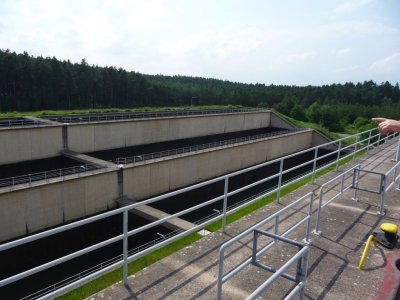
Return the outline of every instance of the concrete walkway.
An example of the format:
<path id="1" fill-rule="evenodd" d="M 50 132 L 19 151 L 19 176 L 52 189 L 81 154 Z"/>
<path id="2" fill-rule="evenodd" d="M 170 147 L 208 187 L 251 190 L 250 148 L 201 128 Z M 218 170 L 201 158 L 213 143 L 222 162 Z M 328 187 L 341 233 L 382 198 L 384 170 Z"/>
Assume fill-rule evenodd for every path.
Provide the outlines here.
<path id="1" fill-rule="evenodd" d="M 388 250 L 380 246 L 376 248 L 371 245 L 363 270 L 358 270 L 358 264 L 368 236 L 375 231 L 380 231 L 379 225 L 384 222 L 398 223 L 400 212 L 399 192 L 393 187 L 386 195 L 385 201 L 386 215 L 382 217 L 375 214 L 379 209 L 380 198 L 376 194 L 360 192 L 358 202 L 351 200 L 355 191 L 350 189 L 323 210 L 321 216 L 321 236 L 313 235 L 309 259 L 305 299 L 387 299 L 399 282 L 393 265 L 400 253 L 400 249 Z M 309 192 L 314 190 L 321 184 L 336 176 L 357 163 L 362 163 L 362 168 L 384 173 L 395 163 L 390 160 L 395 156 L 397 138 L 371 151 L 366 155 L 336 171 L 331 172 L 317 179 L 314 185 L 308 184 L 281 199 L 282 204 L 273 203 L 229 225 L 226 234 L 219 232 L 208 235 L 199 241 L 135 274 L 129 278 L 129 288 L 120 282 L 90 297 L 92 299 L 216 299 L 216 283 L 218 275 L 218 250 L 223 243 L 254 224 Z M 272 274 L 254 266 L 249 266 L 226 282 L 223 287 L 223 299 L 244 299 Z M 263 263 L 278 267 L 295 254 L 294 249 L 279 242 L 260 258 Z M 226 271 L 251 255 L 251 240 L 249 236 L 229 249 L 225 265 Z M 258 299 L 283 299 L 293 284 L 289 280 L 280 279 Z M 307 208 L 303 207 L 291 211 L 282 218 L 286 227 L 295 223 L 306 214 Z M 372 176 L 365 176 L 360 183 L 371 188 L 377 186 L 377 178 Z M 289 235 L 291 239 L 303 240 L 305 228 L 300 228 Z M 272 224 L 267 224 L 264 229 L 271 228 Z"/>

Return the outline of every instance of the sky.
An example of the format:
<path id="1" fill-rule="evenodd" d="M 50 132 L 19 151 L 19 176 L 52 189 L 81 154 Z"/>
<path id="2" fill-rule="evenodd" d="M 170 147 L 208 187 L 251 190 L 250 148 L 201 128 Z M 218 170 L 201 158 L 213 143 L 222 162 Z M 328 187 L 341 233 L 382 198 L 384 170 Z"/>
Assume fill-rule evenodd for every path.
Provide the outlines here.
<path id="1" fill-rule="evenodd" d="M 394 84 L 400 81 L 400 0 L 199 0 L 66 0 L 0 0 L 0 49 L 21 53 L 25 51 L 34 56 L 53 57 L 79 63 L 84 57 L 89 65 L 112 66 L 146 74 L 181 75 L 204 77 L 247 83 L 257 83 L 281 85 L 318 85 L 372 80 L 378 83 L 388 81 Z"/>

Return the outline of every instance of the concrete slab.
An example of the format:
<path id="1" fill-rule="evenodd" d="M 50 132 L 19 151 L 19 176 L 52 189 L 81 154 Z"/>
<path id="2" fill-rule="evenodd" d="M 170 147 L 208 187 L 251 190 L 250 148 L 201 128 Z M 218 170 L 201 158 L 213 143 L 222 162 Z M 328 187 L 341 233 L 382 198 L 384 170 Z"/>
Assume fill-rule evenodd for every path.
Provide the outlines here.
<path id="1" fill-rule="evenodd" d="M 152 222 L 168 217 L 170 214 L 147 205 L 143 205 L 133 209 L 128 212 L 130 212 Z M 174 231 L 179 230 L 189 230 L 196 225 L 192 223 L 180 218 L 175 218 L 175 219 L 162 223 L 161 225 L 169 229 Z M 126 206 L 131 205 L 137 203 L 137 201 L 132 200 L 125 197 L 124 198 L 115 200 L 121 206 Z"/>
<path id="2" fill-rule="evenodd" d="M 364 192 L 358 194 L 358 202 L 352 200 L 354 190 L 349 190 L 321 212 L 321 235 L 313 235 L 308 266 L 308 275 L 305 299 L 390 299 L 394 294 L 400 281 L 396 276 L 395 263 L 400 256 L 400 249 L 389 250 L 382 247 L 371 247 L 362 271 L 358 269 L 358 264 L 368 236 L 379 229 L 379 225 L 384 222 L 392 222 L 397 224 L 400 216 L 399 192 L 392 188 L 386 195 L 385 202 L 386 216 L 377 216 L 380 200 L 378 195 Z M 227 233 L 218 232 L 208 235 L 192 245 L 154 264 L 130 277 L 128 288 L 120 282 L 88 298 L 91 299 L 216 299 L 216 285 L 218 274 L 218 250 L 223 243 L 249 227 L 309 192 L 357 163 L 362 163 L 362 168 L 384 173 L 394 164 L 390 159 L 394 157 L 398 141 L 392 141 L 372 151 L 364 157 L 348 164 L 317 179 L 315 184 L 308 184 L 280 199 L 282 204 L 273 203 L 227 226 Z M 272 274 L 254 266 L 249 266 L 226 282 L 223 287 L 223 299 L 244 299 Z M 230 247 L 223 267 L 228 270 L 249 256 L 251 252 L 251 238 L 249 237 Z M 279 242 L 260 258 L 262 262 L 277 267 L 294 255 L 294 250 Z M 279 279 L 258 299 L 283 299 L 293 284 L 287 280 Z M 286 213 L 281 220 L 285 220 L 282 230 L 301 219 L 306 213 L 306 206 Z M 304 228 L 298 228 L 288 238 L 300 240 L 304 237 Z M 332 194 L 339 188 L 334 185 L 328 193 Z M 267 224 L 263 229 L 268 230 L 273 224 Z M 315 226 L 315 216 L 311 225 Z"/>
<path id="3" fill-rule="evenodd" d="M 85 164 L 94 164 L 100 166 L 106 167 L 117 168 L 117 167 L 114 163 L 107 161 L 106 161 L 90 156 L 70 150 L 65 149 L 61 151 L 61 154 L 66 157 L 70 158 L 74 160 L 79 161 Z"/>

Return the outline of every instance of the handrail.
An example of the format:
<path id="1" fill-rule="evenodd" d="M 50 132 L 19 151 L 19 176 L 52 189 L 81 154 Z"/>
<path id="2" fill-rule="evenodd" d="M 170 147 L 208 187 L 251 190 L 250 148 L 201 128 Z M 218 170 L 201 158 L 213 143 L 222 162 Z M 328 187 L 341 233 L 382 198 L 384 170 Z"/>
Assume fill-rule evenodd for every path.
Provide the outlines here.
<path id="1" fill-rule="evenodd" d="M 309 129 L 286 129 L 282 130 L 272 132 L 250 136 L 249 136 L 226 140 L 220 140 L 220 141 L 203 144 L 190 146 L 150 153 L 136 155 L 128 157 L 119 157 L 115 160 L 117 164 L 125 164 L 138 162 L 143 162 L 148 160 L 152 160 L 156 158 L 159 158 L 171 156 L 179 154 L 195 152 L 201 150 L 224 146 L 250 141 L 262 139 L 269 137 L 278 136 L 294 132 L 305 131 Z"/>
<path id="2" fill-rule="evenodd" d="M 219 253 L 219 269 L 217 285 L 217 299 L 221 299 L 222 295 L 222 284 L 239 272 L 248 265 L 252 261 L 248 259 L 236 266 L 227 273 L 225 275 L 223 269 L 225 256 L 224 251 L 234 243 L 242 239 L 253 231 L 256 230 L 267 223 L 276 218 L 274 228 L 275 233 L 278 232 L 277 227 L 280 221 L 278 216 L 294 205 L 308 197 L 309 195 L 311 196 L 308 216 L 287 229 L 281 236 L 285 236 L 303 223 L 308 218 L 305 241 L 309 241 L 309 224 L 312 214 L 317 213 L 317 217 L 315 230 L 313 232 L 318 235 L 322 232 L 319 230 L 320 222 L 320 214 L 323 208 L 336 199 L 346 191 L 352 187 L 352 183 L 345 187 L 345 178 L 355 170 L 361 168 L 359 163 L 348 170 L 324 183 L 320 188 L 316 195 L 319 198 L 318 207 L 312 211 L 313 193 L 308 193 L 291 204 L 271 215 L 264 220 L 249 228 L 223 244 L 220 248 Z M 352 145 L 354 150 L 353 153 L 346 155 L 346 157 L 353 155 L 353 159 L 357 153 L 366 149 L 369 150 L 370 146 L 378 145 L 388 139 L 392 138 L 394 134 L 381 139 L 380 133 L 375 136 L 371 136 L 372 129 L 369 136 L 369 139 L 359 140 L 359 137 L 366 132 L 357 135 L 357 141 Z M 340 181 L 340 190 L 327 201 L 323 204 L 324 190 L 327 186 L 337 181 Z M 249 296 L 249 300 L 255 297 L 270 284 L 278 278 L 278 274 L 274 274 L 262 286 Z M 276 241 L 275 240 L 266 245 L 259 253 L 263 253 L 273 245 Z M 368 146 L 357 149 L 358 145 L 368 140 Z M 400 164 L 399 161 L 395 166 L 390 169 L 387 173 L 396 172 L 396 167 Z M 375 138 L 378 135 L 378 141 L 370 143 L 371 139 Z M 294 295 L 295 291 L 294 289 L 287 298 L 290 298 Z M 299 285 L 296 292 L 304 287 Z M 280 173 L 290 172 L 293 168 L 282 172 Z M 398 180 L 400 176 L 396 177 L 396 173 L 395 173 L 394 178 Z M 339 143 L 339 152 L 344 148 L 340 149 L 341 143 Z M 302 163 L 303 166 L 311 162 Z M 330 165 L 336 162 L 332 162 L 327 164 Z M 315 158 L 314 161 L 322 158 Z M 334 154 L 333 152 L 328 155 Z"/>
<path id="3" fill-rule="evenodd" d="M 95 164 L 83 164 L 83 165 L 51 170 L 35 173 L 24 175 L 5 178 L 0 179 L 0 188 L 9 187 L 13 188 L 14 186 L 22 184 L 29 184 L 29 187 L 40 183 L 34 183 L 39 181 L 46 180 L 47 182 L 51 179 L 59 178 L 63 178 L 68 175 L 79 174 L 88 172 L 93 171 L 104 168 L 105 167 Z"/>
<path id="4" fill-rule="evenodd" d="M 206 202 L 207 204 L 201 204 L 174 214 L 141 227 L 130 231 L 125 230 L 122 238 L 125 242 L 129 235 L 137 233 L 162 222 L 176 218 L 185 213 L 187 213 L 209 204 L 222 200 L 225 208 L 227 207 L 227 198 L 244 190 L 253 187 L 254 183 L 248 185 L 234 190 L 228 190 L 229 179 L 234 176 L 265 166 L 269 164 L 279 162 L 283 165 L 285 160 L 291 157 L 329 145 L 336 143 L 336 141 L 308 149 L 267 162 L 209 180 L 152 198 L 88 218 L 65 225 L 36 234 L 14 241 L 0 245 L 0 251 L 2 251 L 48 236 L 87 224 L 114 215 L 123 213 L 124 219 L 123 225 L 126 226 L 128 215 L 127 211 L 140 206 L 160 201 L 179 194 L 220 181 L 225 181 L 224 193 Z M 126 268 L 128 262 L 132 261 L 152 251 L 170 243 L 191 233 L 197 231 L 214 222 L 222 219 L 224 225 L 227 216 L 246 206 L 251 204 L 265 196 L 275 192 L 279 193 L 281 189 L 288 185 L 288 182 L 258 195 L 258 196 L 246 203 L 241 204 L 229 210 L 225 209 L 217 215 L 210 218 L 204 222 L 197 224 L 192 228 L 165 239 L 159 243 L 131 255 L 124 251 L 123 260 L 114 263 L 102 270 L 93 273 L 63 287 L 55 290 L 47 295 L 57 295 L 82 283 L 90 280 L 114 268 L 122 266 Z M 317 171 L 327 166 L 317 167 L 315 163 L 313 170 L 298 177 L 293 181 L 297 181 L 307 176 L 314 175 Z M 305 222 L 309 222 L 311 218 L 309 214 L 300 222 L 287 230 L 284 234 L 288 234 Z M 54 265 L 71 258 L 74 253 L 68 255 L 54 261 L 46 263 L 47 266 Z M 28 274 L 33 274 L 34 271 L 42 269 L 43 265 L 21 273 L 21 277 Z M 7 278 L 0 281 L 0 287 L 11 282 L 11 278 Z M 354 153 L 362 151 L 355 146 L 360 143 L 359 141 L 353 144 Z M 89 247 L 91 249 L 100 248 L 104 241 Z M 377 129 L 373 129 L 359 134 L 341 139 L 352 138 L 352 137 L 371 132 Z M 338 163 L 341 158 L 337 155 L 336 159 L 326 165 Z M 275 175 L 269 177 L 274 178 L 278 177 L 282 183 L 282 173 Z M 11 277 L 13 282 L 19 279 L 19 274 Z M 331 154 L 339 153 L 344 150 L 339 148 Z M 285 207 L 288 209 L 299 202 L 295 202 Z M 89 249 L 82 249 L 80 253 L 86 253 Z M 386 139 L 378 139 L 378 144 Z M 313 197 L 309 192 L 305 197 Z M 121 234 L 114 238 L 121 239 Z M 266 179 L 262 179 L 258 183 L 266 181 Z M 317 161 L 314 158 L 310 163 Z M 309 234 L 307 229 L 306 240 Z M 371 147 L 375 144 L 371 142 Z M 304 201 L 304 197 L 299 200 Z M 353 155 L 351 153 L 346 156 Z"/>

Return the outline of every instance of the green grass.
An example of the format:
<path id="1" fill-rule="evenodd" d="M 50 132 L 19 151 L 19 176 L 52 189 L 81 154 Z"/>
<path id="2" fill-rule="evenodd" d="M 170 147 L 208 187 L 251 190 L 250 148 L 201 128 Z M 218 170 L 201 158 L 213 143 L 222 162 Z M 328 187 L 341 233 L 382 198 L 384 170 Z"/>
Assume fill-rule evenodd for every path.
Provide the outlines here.
<path id="1" fill-rule="evenodd" d="M 141 258 L 140 258 L 129 264 L 128 273 L 131 275 L 173 253 L 178 251 L 202 238 L 200 234 L 194 233 L 163 247 L 148 254 Z M 57 299 L 67 300 L 76 299 L 84 299 L 95 293 L 104 289 L 117 282 L 122 280 L 122 268 L 119 268 L 82 286 L 59 297 Z"/>
<path id="2" fill-rule="evenodd" d="M 172 111 L 179 110 L 202 109 L 225 109 L 246 108 L 241 105 L 227 105 L 223 106 L 215 105 L 211 105 L 207 106 L 191 106 L 169 107 L 152 107 L 130 108 L 125 109 L 121 108 L 110 108 L 88 109 L 60 110 L 51 110 L 28 112 L 20 112 L 16 111 L 0 113 L 0 117 L 12 117 L 31 116 L 35 116 L 39 117 L 41 116 L 56 115 L 87 114 L 110 113 L 117 113 L 130 112 L 134 113 L 138 112 L 157 111 Z"/>

